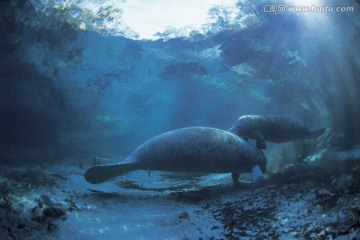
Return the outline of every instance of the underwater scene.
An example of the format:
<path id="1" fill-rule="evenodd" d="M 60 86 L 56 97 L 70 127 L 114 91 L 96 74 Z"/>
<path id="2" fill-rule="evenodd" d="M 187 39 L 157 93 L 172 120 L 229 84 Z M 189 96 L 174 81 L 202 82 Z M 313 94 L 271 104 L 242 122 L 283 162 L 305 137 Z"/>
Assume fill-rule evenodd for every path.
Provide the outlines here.
<path id="1" fill-rule="evenodd" d="M 199 239 L 360 239 L 360 0 L 167 0 L 4 0 L 0 5 L 0 239 L 8 240 L 27 239 L 110 239 L 155 239 L 172 240 Z"/>

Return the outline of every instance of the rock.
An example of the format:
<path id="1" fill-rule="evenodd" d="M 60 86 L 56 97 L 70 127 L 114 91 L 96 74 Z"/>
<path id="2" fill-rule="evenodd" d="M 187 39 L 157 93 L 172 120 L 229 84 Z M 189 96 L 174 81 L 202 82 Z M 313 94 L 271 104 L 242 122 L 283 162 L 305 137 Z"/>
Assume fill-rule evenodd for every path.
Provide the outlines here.
<path id="1" fill-rule="evenodd" d="M 63 220 L 66 220 L 66 213 L 61 207 L 57 206 L 52 206 L 44 209 L 43 214 L 44 216 L 48 218 L 52 218 L 56 219 L 59 218 Z"/>
<path id="2" fill-rule="evenodd" d="M 183 212 L 177 217 L 180 219 L 189 219 L 189 214 L 187 212 Z"/>
<path id="3" fill-rule="evenodd" d="M 52 205 L 53 203 L 50 198 L 46 195 L 44 195 L 44 194 L 40 196 L 40 199 L 42 202 L 43 203 L 46 205 Z"/>

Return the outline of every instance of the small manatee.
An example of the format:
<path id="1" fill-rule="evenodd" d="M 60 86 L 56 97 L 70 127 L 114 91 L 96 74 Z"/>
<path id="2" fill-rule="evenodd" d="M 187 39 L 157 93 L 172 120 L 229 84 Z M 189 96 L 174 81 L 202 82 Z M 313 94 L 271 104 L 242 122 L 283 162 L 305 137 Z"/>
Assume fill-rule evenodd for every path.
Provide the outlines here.
<path id="1" fill-rule="evenodd" d="M 232 133 L 243 138 L 247 139 L 247 138 L 256 140 L 256 144 L 259 149 L 266 149 L 266 141 L 280 143 L 306 138 L 316 138 L 323 134 L 325 130 L 325 128 L 315 130 L 311 130 L 306 127 L 304 123 L 290 116 L 286 115 L 244 115 L 237 119 L 229 130 Z"/>

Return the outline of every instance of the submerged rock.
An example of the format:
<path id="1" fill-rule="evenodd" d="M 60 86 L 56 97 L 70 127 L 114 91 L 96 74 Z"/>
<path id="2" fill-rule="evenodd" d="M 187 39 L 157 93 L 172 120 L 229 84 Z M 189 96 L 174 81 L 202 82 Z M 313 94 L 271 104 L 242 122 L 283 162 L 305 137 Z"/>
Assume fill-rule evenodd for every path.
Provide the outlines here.
<path id="1" fill-rule="evenodd" d="M 338 160 L 340 155 L 342 160 L 338 165 L 322 167 L 323 159 L 318 154 L 319 161 L 305 161 L 288 166 L 277 173 L 269 176 L 266 181 L 268 186 L 258 190 L 241 194 L 237 201 L 220 204 L 212 212 L 213 216 L 223 224 L 224 236 L 228 239 L 250 238 L 269 239 L 282 239 L 286 238 L 293 239 L 360 239 L 360 163 L 352 152 L 346 154 L 346 159 L 343 154 L 338 152 L 333 156 Z M 330 156 L 326 153 L 326 158 Z"/>
<path id="2" fill-rule="evenodd" d="M 45 218 L 50 218 L 55 219 L 60 218 L 58 219 L 66 220 L 66 213 L 64 209 L 58 206 L 51 206 L 53 207 L 48 207 L 44 209 L 43 214 Z"/>
<path id="3" fill-rule="evenodd" d="M 34 170 L 26 170 L 24 171 L 12 171 L 6 174 L 6 176 L 0 176 L 0 221 L 0 239 L 25 239 L 38 239 L 42 238 L 41 235 L 49 233 L 57 229 L 57 225 L 53 222 L 58 219 L 65 220 L 66 218 L 66 212 L 62 206 L 58 203 L 55 203 L 47 194 L 41 194 L 40 197 L 32 197 L 33 193 L 39 188 L 49 188 L 58 184 L 54 184 L 55 180 L 51 173 L 45 173 Z"/>

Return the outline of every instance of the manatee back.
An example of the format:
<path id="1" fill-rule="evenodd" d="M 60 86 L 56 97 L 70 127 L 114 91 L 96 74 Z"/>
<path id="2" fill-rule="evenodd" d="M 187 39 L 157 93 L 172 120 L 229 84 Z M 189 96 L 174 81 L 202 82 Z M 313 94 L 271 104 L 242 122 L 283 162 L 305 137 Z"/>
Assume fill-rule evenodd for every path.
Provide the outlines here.
<path id="1" fill-rule="evenodd" d="M 250 138 L 254 139 L 257 132 L 261 133 L 261 134 L 266 141 L 279 142 L 284 142 L 307 137 L 310 131 L 304 124 L 304 123 L 290 116 L 286 115 L 245 115 L 236 120 L 232 128 L 231 128 L 236 135 Z"/>
<path id="2" fill-rule="evenodd" d="M 252 145 L 231 133 L 219 129 L 203 127 L 192 127 L 180 129 L 165 133 L 153 138 L 146 142 L 133 152 L 131 158 L 136 159 L 143 169 L 179 172 L 197 172 L 226 173 L 236 171 L 249 171 L 253 165 L 264 162 L 264 157 L 261 152 Z"/>
<path id="3" fill-rule="evenodd" d="M 264 122 L 262 132 L 263 130 L 263 135 L 266 140 L 280 143 L 283 142 L 290 141 L 306 137 L 309 133 L 309 129 L 305 125 L 303 122 L 291 116 L 285 115 L 271 115 L 264 117 L 263 122 Z"/>

